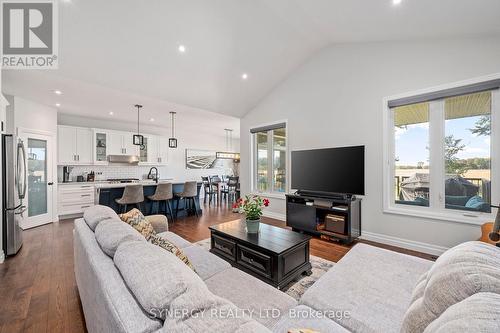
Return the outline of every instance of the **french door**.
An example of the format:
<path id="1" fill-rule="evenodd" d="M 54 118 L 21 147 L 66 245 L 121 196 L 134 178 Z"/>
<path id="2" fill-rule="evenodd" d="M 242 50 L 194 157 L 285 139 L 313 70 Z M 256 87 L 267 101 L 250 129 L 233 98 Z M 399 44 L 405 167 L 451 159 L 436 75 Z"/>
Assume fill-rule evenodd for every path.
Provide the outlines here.
<path id="1" fill-rule="evenodd" d="M 49 134 L 42 134 L 38 132 L 26 130 L 20 130 L 19 136 L 24 141 L 26 152 L 27 188 L 25 202 L 27 208 L 21 225 L 23 229 L 26 229 L 53 222 L 53 158 L 54 154 L 53 149 L 53 137 Z"/>

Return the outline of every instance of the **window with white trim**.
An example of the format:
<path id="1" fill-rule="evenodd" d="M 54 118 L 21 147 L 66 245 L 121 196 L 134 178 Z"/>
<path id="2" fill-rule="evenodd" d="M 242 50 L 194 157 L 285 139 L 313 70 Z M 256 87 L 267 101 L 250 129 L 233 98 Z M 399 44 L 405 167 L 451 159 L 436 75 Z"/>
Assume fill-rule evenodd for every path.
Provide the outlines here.
<path id="1" fill-rule="evenodd" d="M 386 156 L 384 206 L 385 211 L 462 222 L 482 223 L 487 218 L 491 218 L 491 203 L 497 204 L 499 199 L 500 153 L 499 128 L 500 108 L 500 80 L 491 80 L 463 85 L 388 100 L 386 110 Z"/>
<path id="2" fill-rule="evenodd" d="M 282 193 L 286 192 L 287 167 L 287 135 L 285 122 L 251 129 L 253 153 L 253 191 L 263 193 Z"/>

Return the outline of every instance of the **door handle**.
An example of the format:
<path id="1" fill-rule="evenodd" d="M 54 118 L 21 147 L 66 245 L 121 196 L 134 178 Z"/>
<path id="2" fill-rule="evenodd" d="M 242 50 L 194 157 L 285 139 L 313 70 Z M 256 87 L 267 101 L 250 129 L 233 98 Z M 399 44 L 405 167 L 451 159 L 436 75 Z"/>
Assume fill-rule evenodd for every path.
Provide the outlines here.
<path id="1" fill-rule="evenodd" d="M 51 185 L 55 184 L 52 182 L 48 182 L 47 185 L 51 186 Z"/>

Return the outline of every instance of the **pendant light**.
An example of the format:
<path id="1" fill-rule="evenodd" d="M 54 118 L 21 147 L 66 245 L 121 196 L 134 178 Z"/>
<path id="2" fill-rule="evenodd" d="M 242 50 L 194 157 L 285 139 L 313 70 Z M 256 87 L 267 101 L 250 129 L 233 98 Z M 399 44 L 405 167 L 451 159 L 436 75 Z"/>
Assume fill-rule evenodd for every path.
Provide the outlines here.
<path id="1" fill-rule="evenodd" d="M 221 159 L 231 159 L 235 162 L 239 162 L 240 158 L 240 154 L 236 152 L 234 152 L 233 147 L 233 129 L 230 129 L 226 128 L 225 130 L 224 128 L 225 134 L 226 151 L 224 152 L 216 152 L 216 158 Z"/>
<path id="2" fill-rule="evenodd" d="M 171 116 L 171 136 L 169 139 L 169 148 L 177 148 L 177 140 L 175 137 L 175 116 L 176 112 L 170 111 L 172 112 L 169 112 Z"/>
<path id="3" fill-rule="evenodd" d="M 145 148 L 144 143 L 144 136 L 140 134 L 140 109 L 144 106 L 137 104 L 135 106 L 137 109 L 137 134 L 134 134 L 133 137 L 133 144 L 141 147 L 139 148 L 142 150 Z"/>

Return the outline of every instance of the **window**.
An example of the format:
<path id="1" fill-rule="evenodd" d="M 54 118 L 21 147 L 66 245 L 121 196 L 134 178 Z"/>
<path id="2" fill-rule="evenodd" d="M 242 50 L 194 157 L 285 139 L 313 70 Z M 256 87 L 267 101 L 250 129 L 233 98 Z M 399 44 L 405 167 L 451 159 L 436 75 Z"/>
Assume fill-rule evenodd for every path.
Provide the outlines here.
<path id="1" fill-rule="evenodd" d="M 260 192 L 271 193 L 273 192 L 282 193 L 286 192 L 286 182 L 287 176 L 286 172 L 287 158 L 286 133 L 286 123 L 281 123 L 273 125 L 256 128 L 251 130 L 253 143 L 254 176 L 253 177 L 253 191 Z"/>
<path id="2" fill-rule="evenodd" d="M 385 171 L 384 211 L 463 222 L 483 223 L 486 217 L 491 218 L 491 203 L 498 203 L 499 198 L 500 169 L 495 159 L 500 157 L 499 125 L 500 111 L 500 78 L 466 85 L 449 87 L 439 90 L 387 100 L 386 116 L 387 124 L 385 132 L 387 144 L 385 150 L 388 166 Z"/>

